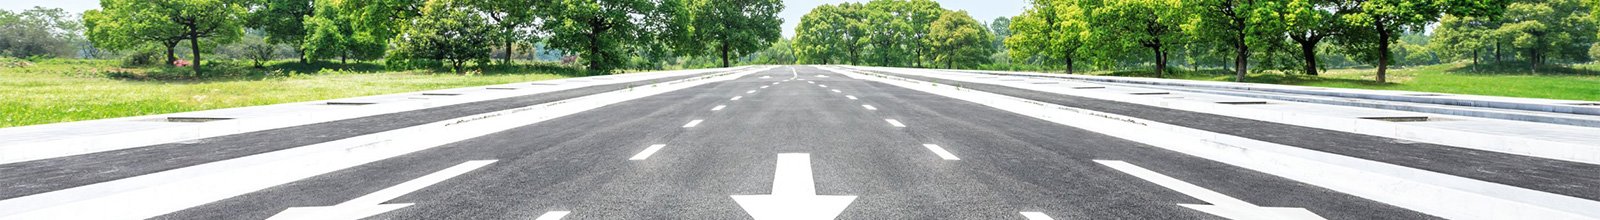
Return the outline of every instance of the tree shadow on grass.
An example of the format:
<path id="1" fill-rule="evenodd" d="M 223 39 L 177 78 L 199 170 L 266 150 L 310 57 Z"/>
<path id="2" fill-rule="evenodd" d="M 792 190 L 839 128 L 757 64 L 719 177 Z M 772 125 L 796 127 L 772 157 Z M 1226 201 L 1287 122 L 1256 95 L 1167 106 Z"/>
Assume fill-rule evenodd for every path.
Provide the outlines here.
<path id="1" fill-rule="evenodd" d="M 1252 83 L 1292 85 L 1323 84 L 1328 83 L 1379 87 L 1400 85 L 1396 83 L 1381 83 L 1369 80 L 1342 78 L 1334 78 L 1318 76 L 1290 74 L 1286 74 L 1274 72 L 1249 73 L 1243 82 Z M 1165 74 L 1160 78 L 1173 79 L 1216 81 L 1234 81 L 1235 71 L 1224 69 L 1214 69 L 1186 70 L 1174 69 Z M 1156 78 L 1156 74 L 1151 70 L 1130 70 L 1105 73 L 1099 75 L 1108 76 L 1133 77 Z"/>
<path id="2" fill-rule="evenodd" d="M 280 61 L 270 62 L 261 68 L 255 68 L 251 62 L 243 61 L 207 62 L 202 68 L 201 74 L 196 74 L 190 67 L 160 66 L 153 66 L 126 68 L 115 68 L 104 72 L 105 76 L 117 80 L 139 82 L 164 83 L 202 83 L 261 80 L 275 78 L 310 75 L 347 74 L 373 74 L 391 72 L 414 71 L 421 74 L 461 74 L 468 73 L 480 75 L 553 74 L 568 77 L 588 76 L 585 71 L 576 68 L 550 63 L 540 63 L 505 65 L 496 64 L 477 66 L 469 66 L 465 68 L 468 72 L 456 73 L 445 67 L 437 65 L 419 69 L 392 69 L 378 61 L 360 61 L 345 63 L 316 61 L 305 63 L 294 61 Z"/>
<path id="3" fill-rule="evenodd" d="M 1446 73 L 1454 74 L 1473 75 L 1503 76 L 1524 75 L 1544 75 L 1567 76 L 1600 76 L 1600 69 L 1580 68 L 1574 68 L 1574 66 L 1569 66 L 1554 64 L 1540 64 L 1536 71 L 1532 70 L 1528 62 L 1518 61 L 1508 61 L 1504 62 L 1481 62 L 1477 64 L 1465 63 L 1467 64 L 1459 64 L 1447 69 Z"/>

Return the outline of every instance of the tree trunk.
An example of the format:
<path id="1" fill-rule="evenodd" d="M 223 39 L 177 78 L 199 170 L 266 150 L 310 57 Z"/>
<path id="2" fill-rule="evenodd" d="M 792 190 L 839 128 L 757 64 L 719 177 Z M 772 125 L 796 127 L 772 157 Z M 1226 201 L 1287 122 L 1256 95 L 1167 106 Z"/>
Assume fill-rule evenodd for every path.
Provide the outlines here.
<path id="1" fill-rule="evenodd" d="M 726 41 L 724 41 L 724 42 L 720 44 L 720 49 L 719 47 L 720 52 L 722 61 L 722 67 L 726 68 L 730 67 L 729 56 L 729 47 Z"/>
<path id="2" fill-rule="evenodd" d="M 200 77 L 201 60 L 200 49 L 198 41 L 198 37 L 191 37 L 190 39 L 192 54 L 192 62 L 191 66 L 193 70 L 196 77 Z"/>
<path id="3" fill-rule="evenodd" d="M 1299 42 L 1301 49 L 1302 55 L 1304 62 L 1304 70 L 1306 74 L 1314 76 L 1318 75 L 1317 64 L 1318 61 L 1315 49 L 1316 41 L 1305 41 L 1303 42 Z"/>
<path id="4" fill-rule="evenodd" d="M 1480 64 L 1478 63 L 1479 59 L 1479 50 L 1481 49 L 1473 49 L 1473 62 L 1471 70 L 1476 73 L 1476 67 Z"/>
<path id="5" fill-rule="evenodd" d="M 1166 64 L 1165 55 L 1161 49 L 1161 46 L 1157 45 L 1151 47 L 1155 56 L 1155 73 L 1157 78 L 1164 78 L 1164 73 Z"/>
<path id="6" fill-rule="evenodd" d="M 1070 74 L 1074 74 L 1074 61 L 1070 56 L 1065 59 L 1066 69 L 1066 73 L 1070 75 Z"/>
<path id="7" fill-rule="evenodd" d="M 1378 54 L 1378 64 L 1376 74 L 1376 81 L 1380 83 L 1386 82 L 1386 73 L 1389 56 L 1390 33 L 1385 29 L 1383 24 L 1381 21 L 1376 23 L 1379 37 Z"/>
<path id="8" fill-rule="evenodd" d="M 165 42 L 167 59 L 165 65 L 173 65 L 177 60 L 175 48 L 180 41 L 170 41 L 166 43 Z"/>
<path id="9" fill-rule="evenodd" d="M 1235 81 L 1238 82 L 1243 82 L 1245 77 L 1246 77 L 1248 56 L 1248 46 L 1244 44 L 1242 35 L 1240 35 L 1238 41 L 1236 48 L 1235 61 L 1235 70 L 1236 74 Z"/>
<path id="10" fill-rule="evenodd" d="M 503 61 L 502 63 L 508 65 L 512 64 L 512 60 L 514 53 L 514 45 L 512 41 L 508 39 L 505 43 L 506 56 Z"/>

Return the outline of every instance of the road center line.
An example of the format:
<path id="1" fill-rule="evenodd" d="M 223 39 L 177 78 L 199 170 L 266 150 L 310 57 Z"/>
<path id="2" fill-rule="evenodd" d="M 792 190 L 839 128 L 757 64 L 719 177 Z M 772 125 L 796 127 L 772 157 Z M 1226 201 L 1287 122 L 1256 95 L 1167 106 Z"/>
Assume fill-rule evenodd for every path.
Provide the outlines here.
<path id="1" fill-rule="evenodd" d="M 863 108 L 870 110 L 876 110 L 878 109 L 870 105 L 862 105 Z"/>
<path id="2" fill-rule="evenodd" d="M 644 160 L 666 146 L 665 144 L 656 144 L 648 147 L 642 151 L 631 157 L 629 160 Z"/>
<path id="3" fill-rule="evenodd" d="M 682 127 L 687 128 L 695 127 L 702 122 L 704 121 L 702 120 L 693 120 L 687 124 Z"/>
<path id="4" fill-rule="evenodd" d="M 559 220 L 563 218 L 567 215 L 571 213 L 570 211 L 550 211 L 536 218 L 535 220 Z"/>
<path id="5" fill-rule="evenodd" d="M 711 111 L 719 111 L 725 108 L 727 106 L 725 105 L 718 105 L 711 109 Z"/>
<path id="6" fill-rule="evenodd" d="M 1021 215 L 1030 220 L 1054 220 L 1054 219 L 1045 214 L 1041 212 L 1020 212 Z"/>
<path id="7" fill-rule="evenodd" d="M 743 97 L 741 96 L 736 96 L 730 99 L 731 100 L 739 100 Z"/>
<path id="8" fill-rule="evenodd" d="M 923 146 L 937 155 L 941 158 L 945 160 L 960 160 L 957 157 L 941 147 L 937 145 L 931 144 L 924 144 Z"/>
<path id="9" fill-rule="evenodd" d="M 899 121 L 894 119 L 885 119 L 888 123 L 896 127 L 907 127 Z"/>

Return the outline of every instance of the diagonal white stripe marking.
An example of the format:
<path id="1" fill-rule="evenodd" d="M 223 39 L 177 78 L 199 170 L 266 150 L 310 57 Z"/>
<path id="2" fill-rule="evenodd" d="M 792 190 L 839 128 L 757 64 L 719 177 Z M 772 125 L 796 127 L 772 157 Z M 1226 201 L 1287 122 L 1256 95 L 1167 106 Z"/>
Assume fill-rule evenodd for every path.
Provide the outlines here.
<path id="1" fill-rule="evenodd" d="M 1030 220 L 1054 220 L 1054 219 L 1045 214 L 1041 212 L 1020 212 L 1024 217 Z"/>
<path id="2" fill-rule="evenodd" d="M 899 121 L 894 119 L 885 119 L 888 123 L 896 127 L 907 127 Z"/>
<path id="3" fill-rule="evenodd" d="M 959 160 L 959 158 L 937 145 L 931 144 L 924 144 L 923 146 L 937 155 L 941 158 L 945 160 Z"/>
<path id="4" fill-rule="evenodd" d="M 536 218 L 535 220 L 560 220 L 572 212 L 568 211 L 550 211 Z"/>
<path id="5" fill-rule="evenodd" d="M 656 144 L 648 147 L 642 151 L 631 157 L 629 160 L 644 160 L 646 159 L 667 145 L 663 144 Z"/>

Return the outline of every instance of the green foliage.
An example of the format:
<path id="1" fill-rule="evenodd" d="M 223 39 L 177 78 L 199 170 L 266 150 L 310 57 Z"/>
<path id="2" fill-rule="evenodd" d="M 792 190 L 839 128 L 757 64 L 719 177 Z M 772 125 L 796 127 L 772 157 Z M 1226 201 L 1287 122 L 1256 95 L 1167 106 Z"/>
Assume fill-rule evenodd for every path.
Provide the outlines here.
<path id="1" fill-rule="evenodd" d="M 1047 61 L 1043 63 L 1055 63 L 1054 61 L 1064 61 L 1065 69 L 1069 75 L 1073 70 L 1074 61 L 1082 56 L 1085 43 L 1091 33 L 1088 29 L 1089 14 L 1091 8 L 1082 7 L 1079 0 L 1037 0 L 1032 3 L 1031 7 L 1019 15 L 1011 19 L 1009 28 L 1011 35 L 1004 40 L 1012 60 L 1025 61 L 1033 59 Z"/>
<path id="2" fill-rule="evenodd" d="M 89 39 L 102 47 L 113 49 L 130 49 L 150 44 L 160 44 L 168 49 L 169 61 L 175 58 L 172 51 L 180 41 L 188 41 L 192 55 L 194 73 L 198 74 L 202 65 L 201 52 L 222 43 L 227 43 L 238 39 L 243 32 L 242 23 L 246 11 L 244 5 L 230 0 L 102 0 L 100 11 L 92 10 L 85 13 L 85 22 L 89 30 Z M 210 43 L 202 48 L 202 39 Z"/>
<path id="3" fill-rule="evenodd" d="M 313 10 L 315 6 L 314 1 L 310 0 L 248 0 L 248 7 L 253 10 L 247 16 L 246 25 L 262 30 L 267 34 L 266 43 L 274 44 L 303 45 L 308 32 L 305 26 L 305 19 L 315 15 Z"/>
<path id="4" fill-rule="evenodd" d="M 780 38 L 782 32 L 780 28 L 782 21 L 775 15 L 784 8 L 780 0 L 690 0 L 689 13 L 693 28 L 684 55 L 700 55 L 708 52 L 721 58 L 723 67 L 730 67 L 730 59 L 761 50 L 771 45 L 773 41 Z"/>
<path id="5" fill-rule="evenodd" d="M 1096 63 L 1103 65 L 1109 65 L 1123 58 L 1141 55 L 1151 56 L 1157 77 L 1164 74 L 1169 59 L 1170 51 L 1173 47 L 1184 44 L 1188 37 L 1180 26 L 1191 19 L 1194 14 L 1190 13 L 1185 2 L 1176 0 L 1108 0 L 1092 6 L 1092 11 L 1086 13 L 1089 34 L 1091 44 L 1087 44 Z M 1148 49 L 1148 53 L 1143 53 L 1141 49 Z"/>
<path id="6" fill-rule="evenodd" d="M 496 32 L 478 15 L 456 0 L 432 0 L 425 5 L 420 16 L 413 25 L 407 26 L 402 35 L 397 36 L 398 45 L 394 55 L 404 59 L 428 59 L 447 63 L 453 72 L 461 73 L 466 62 L 476 61 L 481 65 L 487 63 Z"/>
<path id="7" fill-rule="evenodd" d="M 643 25 L 636 22 L 635 17 L 645 17 L 654 12 L 654 2 L 646 0 L 617 0 L 599 1 L 577 0 L 560 0 L 545 8 L 548 12 L 543 19 L 543 27 L 549 34 L 548 47 L 577 53 L 587 65 L 590 72 L 594 74 L 608 74 L 627 62 L 628 51 L 625 44 L 637 41 L 644 33 Z"/>
<path id="8" fill-rule="evenodd" d="M 964 11 L 951 11 L 945 13 L 930 25 L 929 33 L 926 38 L 930 43 L 935 63 L 943 64 L 943 68 L 970 68 L 990 62 L 989 57 L 994 51 L 992 36 L 984 27 Z"/>
<path id="9" fill-rule="evenodd" d="M 0 9 L 0 56 L 8 56 L 21 58 L 42 57 L 75 57 L 77 51 L 73 44 L 83 40 L 81 34 L 83 27 L 81 23 L 64 10 L 37 7 L 14 13 Z"/>

